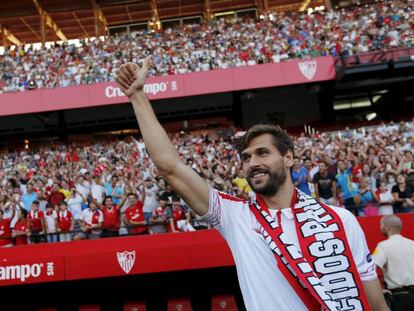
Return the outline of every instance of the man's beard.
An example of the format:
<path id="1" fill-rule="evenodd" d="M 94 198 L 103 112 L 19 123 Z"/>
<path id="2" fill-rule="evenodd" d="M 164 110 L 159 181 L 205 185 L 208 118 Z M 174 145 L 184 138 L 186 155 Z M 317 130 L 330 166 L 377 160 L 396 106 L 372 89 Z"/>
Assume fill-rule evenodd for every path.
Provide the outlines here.
<path id="1" fill-rule="evenodd" d="M 248 174 L 247 179 L 248 183 L 253 190 L 258 194 L 265 196 L 272 196 L 276 194 L 284 183 L 287 177 L 287 174 L 285 168 L 283 159 L 279 162 L 279 166 L 276 171 L 272 171 L 267 169 L 254 169 Z M 252 180 L 252 175 L 258 172 L 268 173 L 268 178 L 267 182 L 263 185 L 255 186 Z"/>

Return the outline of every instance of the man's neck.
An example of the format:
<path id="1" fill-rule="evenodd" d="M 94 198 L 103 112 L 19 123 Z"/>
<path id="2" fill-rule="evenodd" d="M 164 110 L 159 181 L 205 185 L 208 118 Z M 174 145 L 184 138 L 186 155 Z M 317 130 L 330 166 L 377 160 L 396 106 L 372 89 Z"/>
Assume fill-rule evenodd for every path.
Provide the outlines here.
<path id="1" fill-rule="evenodd" d="M 292 183 L 293 182 L 287 181 L 279 188 L 279 190 L 275 195 L 271 196 L 262 196 L 262 198 L 265 202 L 268 208 L 270 209 L 274 209 L 278 210 L 286 208 L 290 208 L 291 206 L 293 195 L 294 187 Z"/>
<path id="2" fill-rule="evenodd" d="M 392 238 L 390 237 L 398 235 L 401 233 L 399 232 L 388 232 L 388 238 Z"/>

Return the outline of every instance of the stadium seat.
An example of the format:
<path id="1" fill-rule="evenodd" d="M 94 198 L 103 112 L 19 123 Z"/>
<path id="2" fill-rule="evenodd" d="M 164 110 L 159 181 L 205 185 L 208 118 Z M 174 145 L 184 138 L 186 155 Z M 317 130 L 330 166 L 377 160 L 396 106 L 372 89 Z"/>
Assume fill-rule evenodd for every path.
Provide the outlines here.
<path id="1" fill-rule="evenodd" d="M 231 311 L 237 311 L 238 309 L 235 298 L 233 295 L 217 295 L 212 297 L 212 311 L 226 310 Z"/>
<path id="2" fill-rule="evenodd" d="M 79 307 L 79 311 L 100 311 L 101 309 L 99 305 L 82 305 Z"/>
<path id="3" fill-rule="evenodd" d="M 138 302 L 129 302 L 124 304 L 123 311 L 147 311 L 145 302 L 140 301 Z"/>
<path id="4" fill-rule="evenodd" d="M 168 311 L 191 311 L 193 310 L 191 304 L 191 303 L 189 298 L 173 298 L 175 299 L 170 299 L 168 302 Z"/>

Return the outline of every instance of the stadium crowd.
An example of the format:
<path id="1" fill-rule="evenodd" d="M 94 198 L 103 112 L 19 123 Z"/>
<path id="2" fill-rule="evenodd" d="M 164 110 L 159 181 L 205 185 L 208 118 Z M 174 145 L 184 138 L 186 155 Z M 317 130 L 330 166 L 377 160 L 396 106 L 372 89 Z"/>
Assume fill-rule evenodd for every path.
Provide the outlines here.
<path id="1" fill-rule="evenodd" d="M 131 136 L 123 140 L 96 141 L 92 144 L 77 144 L 46 146 L 33 150 L 5 151 L 0 155 L 0 245 L 9 246 L 16 244 L 78 240 L 132 234 L 155 234 L 169 232 L 191 231 L 210 227 L 194 214 L 158 174 L 146 151 L 144 143 Z M 328 204 L 343 206 L 358 216 L 382 215 L 414 212 L 414 121 L 408 122 L 382 124 L 375 127 L 308 135 L 302 134 L 295 138 L 295 162 L 291 172 L 294 183 L 301 190 Z M 225 137 L 209 134 L 175 133 L 171 137 L 182 159 L 209 182 L 212 187 L 248 200 L 253 194 L 240 167 L 240 159 L 236 150 L 237 137 L 243 133 L 234 131 Z"/>
<path id="2" fill-rule="evenodd" d="M 4 85 L 0 88 L 0 92 L 9 92 L 29 90 L 39 88 L 52 88 L 83 84 L 88 84 L 114 80 L 114 71 L 122 63 L 129 61 L 136 62 L 144 56 L 152 54 L 154 65 L 149 75 L 169 75 L 282 61 L 297 58 L 337 55 L 345 56 L 372 51 L 414 46 L 414 0 L 377 2 L 366 6 L 359 6 L 347 9 L 318 12 L 310 15 L 297 12 L 273 13 L 261 20 L 247 19 L 238 19 L 234 20 L 216 19 L 208 24 L 195 24 L 174 28 L 169 28 L 159 32 L 139 31 L 128 34 L 121 34 L 108 37 L 103 40 L 98 39 L 87 41 L 83 40 L 80 47 L 68 43 L 56 44 L 52 47 L 38 50 L 20 47 L 13 50 L 6 50 L 4 55 L 0 55 L 0 79 Z"/>

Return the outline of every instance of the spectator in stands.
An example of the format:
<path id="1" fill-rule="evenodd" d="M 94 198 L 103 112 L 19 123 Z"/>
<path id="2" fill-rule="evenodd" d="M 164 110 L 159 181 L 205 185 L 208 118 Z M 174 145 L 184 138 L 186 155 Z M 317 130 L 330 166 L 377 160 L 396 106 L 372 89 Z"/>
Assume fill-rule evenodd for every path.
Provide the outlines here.
<path id="1" fill-rule="evenodd" d="M 76 185 L 76 189 L 82 197 L 86 199 L 89 195 L 91 191 L 91 184 L 85 179 L 83 175 L 79 175 L 77 181 Z"/>
<path id="2" fill-rule="evenodd" d="M 24 245 L 28 244 L 29 225 L 27 219 L 27 212 L 24 208 L 19 208 L 18 213 L 17 212 L 18 217 L 17 221 L 14 226 L 12 230 L 12 236 L 14 239 L 14 244 L 17 245 Z"/>
<path id="3" fill-rule="evenodd" d="M 367 178 L 361 178 L 359 187 L 358 194 L 360 198 L 359 215 L 362 216 L 362 215 L 367 216 L 374 216 L 378 215 L 378 207 L 377 209 L 375 198 L 373 193 L 369 185 L 369 179 Z"/>
<path id="4" fill-rule="evenodd" d="M 392 193 L 394 197 L 394 213 L 410 213 L 414 211 L 414 191 L 411 186 L 406 184 L 406 180 L 404 174 L 399 174 L 397 177 L 397 184 L 392 189 Z"/>
<path id="5" fill-rule="evenodd" d="M 172 217 L 171 210 L 168 205 L 169 203 L 169 196 L 165 193 L 160 195 L 159 200 L 159 207 L 155 208 L 152 212 L 152 216 L 149 220 L 150 227 L 149 230 L 150 234 L 167 233 L 167 225 Z M 170 227 L 171 229 L 171 224 Z"/>
<path id="6" fill-rule="evenodd" d="M 65 199 L 65 195 L 60 191 L 58 183 L 53 183 L 52 187 L 51 192 L 48 198 L 48 202 L 52 204 L 55 207 L 59 206 Z"/>
<path id="7" fill-rule="evenodd" d="M 0 209 L 0 247 L 9 247 L 13 246 L 13 242 L 12 237 L 10 225 L 10 219 L 4 219 L 3 216 L 3 210 Z"/>
<path id="8" fill-rule="evenodd" d="M 175 197 L 174 197 L 172 201 L 171 213 L 170 224 L 172 233 L 173 232 L 188 232 L 195 231 L 195 230 L 191 224 L 191 215 L 189 210 L 181 205 L 181 199 L 177 196 Z"/>
<path id="9" fill-rule="evenodd" d="M 107 195 L 104 200 L 104 203 L 102 207 L 103 218 L 102 231 L 102 237 L 115 237 L 119 235 L 120 223 L 120 218 L 119 205 L 115 205 L 111 195 Z M 119 202 L 122 203 L 124 202 Z"/>
<path id="10" fill-rule="evenodd" d="M 130 204 L 128 200 L 128 194 L 131 193 L 135 193 L 136 195 L 137 190 L 134 192 L 133 188 L 129 185 L 126 185 L 125 188 L 123 199 L 121 200 L 121 204 L 119 205 L 120 219 L 120 223 L 119 236 L 128 235 L 128 230 L 126 220 L 126 210 L 129 206 Z"/>
<path id="11" fill-rule="evenodd" d="M 392 292 L 392 299 L 391 306 L 393 311 L 397 311 L 414 310 L 414 241 L 406 238 L 401 235 L 402 225 L 401 219 L 395 215 L 382 216 L 381 223 L 381 231 L 388 239 L 378 244 L 373 255 L 373 259 L 376 265 L 384 271 L 384 278 L 388 289 Z"/>
<path id="12" fill-rule="evenodd" d="M 337 195 L 337 191 L 335 175 L 329 172 L 328 171 L 327 163 L 323 161 L 319 163 L 319 171 L 314 175 L 313 180 L 314 187 L 315 191 L 315 197 L 322 202 L 329 205 L 338 205 Z"/>
<path id="13" fill-rule="evenodd" d="M 144 218 L 143 205 L 141 201 L 138 201 L 137 195 L 134 193 L 128 193 L 128 199 L 129 205 L 125 212 L 125 222 L 129 227 L 129 233 L 132 235 L 140 234 L 144 234 L 148 233 L 148 220 Z"/>
<path id="14" fill-rule="evenodd" d="M 24 205 L 24 207 L 26 211 L 30 211 L 33 201 L 37 200 L 37 195 L 33 190 L 33 184 L 29 183 L 26 186 L 26 193 L 23 194 L 21 199 Z"/>
<path id="15" fill-rule="evenodd" d="M 233 179 L 232 182 L 235 186 L 237 186 L 239 193 L 238 197 L 249 198 L 249 194 L 253 191 L 252 190 L 248 183 L 246 178 L 245 178 L 243 173 L 240 169 L 239 171 L 236 178 Z"/>
<path id="16" fill-rule="evenodd" d="M 101 177 L 100 175 L 96 175 L 93 177 L 93 181 L 91 187 L 91 195 L 93 200 L 95 200 L 98 204 L 102 204 L 103 201 L 105 197 L 105 189 L 102 185 Z"/>
<path id="17" fill-rule="evenodd" d="M 102 234 L 103 214 L 98 207 L 98 203 L 93 200 L 89 203 L 89 207 L 82 211 L 82 219 L 81 230 L 83 231 L 75 235 L 74 240 L 89 239 L 100 239 Z"/>
<path id="18" fill-rule="evenodd" d="M 14 201 L 10 200 L 10 197 L 6 197 L 5 199 L 6 199 L 2 209 L 3 211 L 3 219 L 9 219 L 11 223 L 11 228 L 15 227 L 14 226 L 14 224 L 17 220 L 17 216 L 18 210 L 20 207 L 21 206 L 12 202 Z"/>
<path id="19" fill-rule="evenodd" d="M 59 241 L 62 242 L 67 242 L 72 240 L 72 235 L 71 233 L 74 229 L 74 218 L 72 214 L 68 209 L 68 204 L 64 201 L 62 201 L 59 206 L 58 217 L 58 223 Z"/>
<path id="20" fill-rule="evenodd" d="M 58 220 L 57 222 L 58 217 L 57 213 L 54 208 L 54 207 L 51 203 L 47 203 L 46 208 L 46 212 L 44 213 L 44 217 L 45 229 L 47 241 L 48 243 L 57 242 L 58 242 L 58 236 L 57 232 L 58 226 Z"/>
<path id="21" fill-rule="evenodd" d="M 31 208 L 28 214 L 29 232 L 30 238 L 30 242 L 35 244 L 38 243 L 44 242 L 45 226 L 44 213 L 39 208 L 39 201 L 36 200 L 32 202 Z"/>
<path id="22" fill-rule="evenodd" d="M 351 184 L 351 168 L 347 168 L 343 160 L 337 161 L 337 164 L 339 173 L 336 177 L 337 183 L 340 189 L 342 194 L 342 198 L 345 208 L 352 212 L 355 216 L 359 216 L 359 205 L 360 201 L 359 196 L 356 195 L 356 191 Z"/>
<path id="23" fill-rule="evenodd" d="M 392 215 L 393 213 L 393 208 L 394 198 L 391 192 L 387 187 L 385 182 L 381 182 L 379 189 L 378 188 L 375 194 L 377 202 L 378 200 L 379 207 L 378 214 L 383 216 L 384 215 Z"/>
<path id="24" fill-rule="evenodd" d="M 154 209 L 158 207 L 157 196 L 159 189 L 157 185 L 153 182 L 152 177 L 149 176 L 145 178 L 144 183 L 145 187 L 144 189 L 143 210 L 146 221 L 147 220 L 152 217 L 152 213 Z"/>
<path id="25" fill-rule="evenodd" d="M 294 186 L 308 195 L 312 194 L 311 193 L 308 184 L 309 181 L 311 181 L 310 175 L 308 170 L 303 166 L 302 167 L 301 161 L 299 157 L 295 157 L 294 160 L 294 164 L 291 171 L 292 180 L 294 184 Z"/>
<path id="26" fill-rule="evenodd" d="M 120 203 L 124 193 L 124 188 L 120 185 L 118 176 L 113 176 L 112 175 L 111 180 L 110 184 L 109 182 L 104 183 L 104 186 L 107 197 L 108 195 L 112 197 L 112 200 L 115 205 L 121 204 Z"/>
<path id="27" fill-rule="evenodd" d="M 82 205 L 86 202 L 86 198 L 78 191 L 77 191 L 75 187 L 71 187 L 71 195 L 65 200 L 67 204 L 67 206 L 73 217 L 76 223 L 80 224 L 80 223 L 82 219 Z"/>

